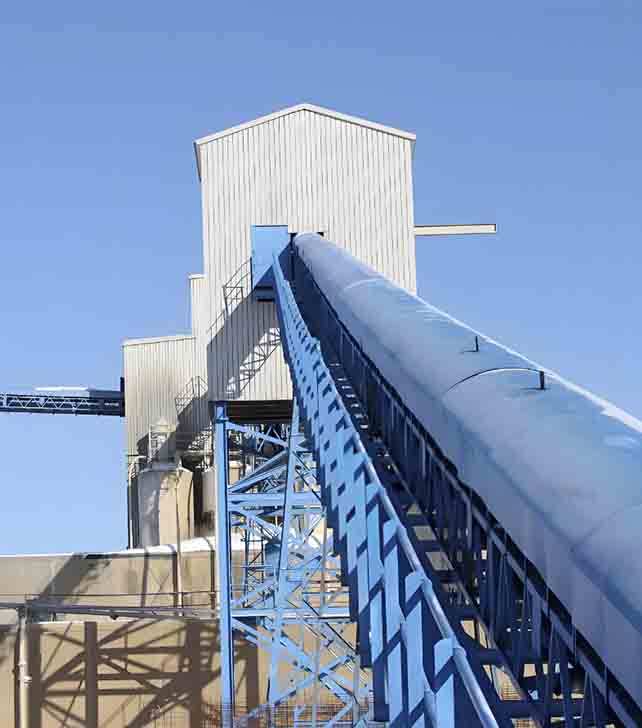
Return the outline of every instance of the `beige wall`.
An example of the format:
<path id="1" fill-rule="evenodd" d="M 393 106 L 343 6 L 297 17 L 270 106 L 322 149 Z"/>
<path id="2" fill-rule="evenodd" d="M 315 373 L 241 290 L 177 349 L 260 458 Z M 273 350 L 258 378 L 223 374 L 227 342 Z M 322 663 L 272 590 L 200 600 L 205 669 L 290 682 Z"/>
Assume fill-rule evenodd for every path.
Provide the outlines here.
<path id="1" fill-rule="evenodd" d="M 30 687 L 30 728 L 57 728 L 78 726 L 120 728 L 141 726 L 201 728 L 209 705 L 217 705 L 220 699 L 218 626 L 216 622 L 193 621 L 185 623 L 177 621 L 120 620 L 116 622 L 91 621 L 30 624 L 28 631 L 28 669 L 32 681 Z M 236 695 L 239 703 L 255 706 L 266 692 L 267 665 L 265 656 L 244 641 L 237 644 Z M 15 672 L 17 661 L 15 633 L 5 628 L 0 634 L 0 726 L 15 727 L 17 686 Z"/>
<path id="2" fill-rule="evenodd" d="M 82 621 L 30 624 L 28 628 L 28 672 L 31 678 L 29 693 L 29 728 L 143 728 L 201 728 L 219 725 L 206 719 L 220 706 L 220 653 L 217 621 L 132 620 L 100 621 Z M 269 652 L 258 649 L 240 638 L 235 643 L 235 701 L 240 714 L 266 701 L 270 666 Z M 0 627 L 0 725 L 4 728 L 18 728 L 18 695 L 17 666 L 20 655 L 15 630 Z M 323 688 L 320 693 L 322 703 L 333 702 L 331 694 Z M 281 688 L 287 684 L 287 670 L 281 669 Z M 322 666 L 335 657 L 327 652 L 322 660 Z M 346 681 L 352 680 L 349 671 L 341 671 Z M 311 699 L 314 688 L 308 688 L 307 695 Z"/>
<path id="3" fill-rule="evenodd" d="M 206 706 L 218 702 L 218 630 L 216 621 L 133 620 L 100 618 L 84 620 L 33 623 L 28 626 L 31 728 L 86 726 L 122 727 L 131 726 L 200 727 Z M 6 602 L 36 596 L 64 599 L 66 603 L 79 604 L 155 606 L 177 604 L 178 560 L 169 546 L 160 553 L 150 550 L 98 555 L 17 556 L 0 558 L 0 583 L 12 586 L 1 598 Z M 16 726 L 17 675 L 16 622 L 15 611 L 0 612 L 4 624 L 0 629 L 0 726 Z M 186 604 L 211 606 L 215 583 L 215 557 L 213 548 L 183 554 L 180 562 Z M 265 692 L 264 677 L 268 669 L 259 669 L 258 659 L 266 659 L 252 646 L 240 640 L 237 644 L 237 693 L 241 702 L 254 705 Z"/>
<path id="4" fill-rule="evenodd" d="M 73 604 L 109 604 L 138 606 L 173 605 L 177 598 L 178 558 L 174 548 L 168 546 L 158 549 L 125 551 L 107 554 L 82 554 L 0 557 L 0 584 L 4 585 L 0 601 L 22 601 L 25 596 L 32 598 L 37 596 L 51 598 L 57 597 Z M 215 555 L 213 545 L 210 550 L 193 551 L 182 555 L 181 562 L 184 591 L 210 592 L 215 590 Z M 0 622 L 10 623 L 16 620 L 14 612 L 0 612 Z M 202 539 L 203 544 L 211 543 Z"/>
<path id="5" fill-rule="evenodd" d="M 151 726 L 155 728 L 194 728 L 212 724 L 205 721 L 209 706 L 217 705 L 220 698 L 218 621 L 140 620 L 78 617 L 71 621 L 40 622 L 28 624 L 28 672 L 32 679 L 30 687 L 30 728 L 73 728 L 77 726 L 116 728 Z M 152 606 L 177 604 L 177 556 L 167 548 L 165 553 L 141 550 L 93 556 L 72 555 L 0 557 L 0 583 L 10 586 L 11 592 L 0 597 L 7 602 L 35 596 L 64 598 L 66 603 Z M 0 611 L 0 727 L 17 728 L 18 654 L 15 612 Z M 236 704 L 250 709 L 266 700 L 270 654 L 238 638 L 235 647 Z M 212 606 L 211 593 L 215 591 L 215 553 L 212 547 L 183 554 L 181 564 L 186 605 Z M 344 637 L 354 640 L 354 627 L 349 625 Z M 329 651 L 321 658 L 322 665 L 334 658 Z M 279 674 L 286 681 L 288 669 L 283 664 Z M 322 690 L 322 701 L 330 702 L 331 696 Z M 306 634 L 307 648 L 311 647 L 311 636 Z M 298 639 L 298 627 L 290 635 Z"/>

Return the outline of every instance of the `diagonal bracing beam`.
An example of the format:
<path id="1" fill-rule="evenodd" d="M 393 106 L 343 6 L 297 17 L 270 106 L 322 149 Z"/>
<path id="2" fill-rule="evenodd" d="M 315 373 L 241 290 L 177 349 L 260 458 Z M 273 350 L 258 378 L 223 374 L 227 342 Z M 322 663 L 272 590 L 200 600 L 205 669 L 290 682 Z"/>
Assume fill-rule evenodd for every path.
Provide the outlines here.
<path id="1" fill-rule="evenodd" d="M 224 405 L 215 406 L 217 475 L 218 581 L 220 586 L 221 684 L 224 722 L 232 726 L 235 719 L 234 692 L 234 634 L 268 652 L 271 661 L 265 703 L 254 712 L 295 700 L 295 726 L 335 726 L 348 712 L 358 719 L 360 706 L 367 697 L 368 681 L 366 673 L 359 669 L 359 658 L 346 633 L 350 623 L 346 589 L 340 582 L 337 558 L 331 555 L 332 535 L 325 526 L 326 517 L 315 469 L 299 426 L 299 409 L 294 405 L 289 437 L 283 440 L 232 422 L 225 417 Z M 236 438 L 237 448 L 256 466 L 234 483 L 230 483 L 230 437 Z M 267 441 L 284 449 L 269 459 L 261 458 L 260 443 Z M 333 716 L 319 709 L 329 700 L 333 701 Z M 247 547 L 233 549 L 241 538 Z"/>

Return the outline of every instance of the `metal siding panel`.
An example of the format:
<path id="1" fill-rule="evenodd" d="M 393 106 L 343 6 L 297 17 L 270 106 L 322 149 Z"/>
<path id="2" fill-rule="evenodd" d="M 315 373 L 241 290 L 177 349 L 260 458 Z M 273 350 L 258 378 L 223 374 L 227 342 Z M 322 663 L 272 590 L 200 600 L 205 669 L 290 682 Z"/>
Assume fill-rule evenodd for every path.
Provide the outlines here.
<path id="1" fill-rule="evenodd" d="M 126 389 L 126 406 L 127 446 L 129 454 L 135 454 L 138 450 L 139 441 L 147 435 L 150 426 L 163 417 L 174 427 L 178 420 L 177 415 L 176 398 L 183 390 L 195 373 L 194 361 L 195 347 L 195 339 L 189 336 L 184 338 L 171 338 L 143 343 L 123 344 L 124 373 L 127 384 Z"/>
<path id="2" fill-rule="evenodd" d="M 391 138 L 386 137 L 386 148 L 389 167 L 390 179 L 390 227 L 396 231 L 399 229 L 397 214 L 399 203 L 400 191 L 398 185 L 398 161 L 394 156 Z M 392 256 L 392 261 L 394 266 L 394 270 L 392 278 L 397 281 L 402 280 L 400 273 L 400 266 L 402 255 Z M 396 240 L 395 243 L 401 242 Z"/>
<path id="3" fill-rule="evenodd" d="M 318 231 L 326 230 L 328 225 L 327 214 L 328 206 L 328 199 L 329 177 L 326 163 L 324 163 L 324 151 L 325 129 L 323 123 L 323 118 L 317 115 L 312 115 L 313 135 L 314 146 L 313 167 L 316 175 L 315 186 L 316 184 L 319 208 L 316 212 L 316 216 L 313 221 Z"/>
<path id="4" fill-rule="evenodd" d="M 209 293 L 210 287 L 207 280 L 204 276 L 190 278 L 191 307 L 192 333 L 194 337 L 194 360 L 195 372 L 207 381 L 206 335 L 209 318 Z"/>
<path id="5" fill-rule="evenodd" d="M 224 307 L 223 287 L 250 257 L 250 224 L 287 224 L 291 232 L 321 231 L 403 287 L 415 292 L 415 260 L 411 166 L 411 141 L 303 108 L 199 146 L 201 163 L 204 278 L 191 280 L 193 335 L 191 348 L 167 341 L 124 346 L 128 399 L 128 448 L 144 435 L 156 417 L 175 418 L 175 397 L 193 375 L 207 370 L 211 398 L 282 399 L 291 397 L 289 374 L 279 351 L 275 350 L 243 390 L 239 392 L 239 368 L 250 361 L 255 340 L 278 326 L 274 305 L 244 301 L 221 331 Z M 249 295 L 249 279 L 243 292 Z"/>
<path id="6" fill-rule="evenodd" d="M 404 192 L 406 204 L 405 207 L 404 224 L 411 226 L 406 235 L 407 244 L 409 248 L 405 257 L 407 268 L 406 274 L 407 278 L 406 288 L 411 292 L 415 294 L 417 289 L 416 274 L 416 244 L 414 234 L 414 193 L 412 173 L 412 156 L 413 150 L 411 144 L 402 145 L 405 165 L 404 168 Z"/>
<path id="7" fill-rule="evenodd" d="M 414 242 L 411 216 L 410 141 L 305 110 L 282 116 L 203 145 L 200 150 L 203 162 L 204 234 L 206 270 L 210 284 L 210 320 L 215 322 L 223 310 L 223 285 L 250 255 L 249 230 L 252 224 L 272 225 L 287 224 L 291 231 L 322 231 L 399 284 L 414 291 Z M 220 336 L 226 347 L 209 347 L 208 368 L 213 398 L 231 396 L 227 384 L 236 381 L 238 390 L 238 367 L 250 359 L 251 336 L 260 337 L 277 325 L 274 306 L 247 301 L 244 316 L 236 316 L 227 335 Z M 237 397 L 244 399 L 289 398 L 289 376 L 278 352 L 274 352 Z"/>

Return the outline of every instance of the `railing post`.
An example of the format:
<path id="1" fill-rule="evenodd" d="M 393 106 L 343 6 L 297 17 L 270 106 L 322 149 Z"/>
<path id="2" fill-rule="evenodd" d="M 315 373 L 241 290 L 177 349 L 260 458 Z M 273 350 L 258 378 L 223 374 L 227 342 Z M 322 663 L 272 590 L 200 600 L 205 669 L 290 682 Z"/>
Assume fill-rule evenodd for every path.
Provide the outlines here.
<path id="1" fill-rule="evenodd" d="M 403 704 L 402 654 L 401 613 L 399 601 L 399 580 L 400 576 L 398 542 L 397 543 L 396 524 L 392 521 L 387 521 L 384 525 L 384 565 L 385 599 L 386 659 L 387 669 L 388 701 L 390 709 L 389 728 L 406 728 L 407 722 Z"/>
<path id="2" fill-rule="evenodd" d="M 405 625 L 407 638 L 405 642 L 406 660 L 406 681 L 408 712 L 408 726 L 415 728 L 423 728 L 426 724 L 426 714 L 424 702 L 425 684 L 423 657 L 423 604 L 422 581 L 421 576 L 414 571 L 405 578 Z"/>
<path id="3" fill-rule="evenodd" d="M 435 643 L 434 650 L 435 676 L 433 686 L 436 700 L 437 728 L 456 728 L 455 717 L 455 678 L 454 674 L 455 668 L 454 659 L 455 641 L 451 638 L 445 638 Z"/>
<path id="4" fill-rule="evenodd" d="M 383 567 L 381 555 L 380 520 L 380 509 L 377 484 L 371 483 L 366 487 L 366 519 L 368 554 L 368 569 L 370 608 L 370 642 L 371 660 L 373 675 L 374 715 L 375 721 L 388 721 L 387 691 L 386 682 L 386 665 L 384 623 L 384 590 Z"/>

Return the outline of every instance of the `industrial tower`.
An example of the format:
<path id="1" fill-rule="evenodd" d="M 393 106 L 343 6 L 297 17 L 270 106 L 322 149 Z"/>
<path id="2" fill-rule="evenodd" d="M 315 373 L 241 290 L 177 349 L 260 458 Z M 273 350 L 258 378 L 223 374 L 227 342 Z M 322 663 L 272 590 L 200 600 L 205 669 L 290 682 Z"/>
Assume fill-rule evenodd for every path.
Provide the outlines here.
<path id="1" fill-rule="evenodd" d="M 412 178 L 414 135 L 308 104 L 301 104 L 197 140 L 194 145 L 202 195 L 203 245 L 203 273 L 189 277 L 193 328 L 190 335 L 126 341 L 123 346 L 126 389 L 127 446 L 134 490 L 138 491 L 137 474 L 147 463 L 177 461 L 200 463 L 210 449 L 208 403 L 227 401 L 229 414 L 236 422 L 281 424 L 290 420 L 293 388 L 280 350 L 279 329 L 274 301 L 262 301 L 252 293 L 253 280 L 262 273 L 252 265 L 269 268 L 272 239 L 289 240 L 289 234 L 315 231 L 342 242 L 351 252 L 412 293 L 416 286 Z M 154 545 L 140 537 L 137 493 L 130 497 L 133 545 Z M 196 489 L 201 490 L 200 467 L 196 467 Z M 198 524 L 189 526 L 197 533 L 205 533 Z M 205 508 L 211 502 L 205 493 Z"/>
<path id="2" fill-rule="evenodd" d="M 30 708 L 54 705 L 45 680 L 30 688 L 38 661 L 27 644 L 39 631 L 51 615 L 84 616 L 84 676 L 82 725 L 101 726 L 109 695 L 99 692 L 105 664 L 122 680 L 140 672 L 144 707 L 122 706 L 122 725 L 149 725 L 179 704 L 184 725 L 367 726 L 461 728 L 642 726 L 642 596 L 639 564 L 642 422 L 445 314 L 415 296 L 415 240 L 416 236 L 494 232 L 493 225 L 425 226 L 414 222 L 412 179 L 413 134 L 304 103 L 195 141 L 195 152 L 202 193 L 204 272 L 190 277 L 192 329 L 189 335 L 130 340 L 124 343 L 124 390 L 73 402 L 22 400 L 6 394 L 0 409 L 58 407 L 127 417 L 129 549 L 113 555 L 75 555 L 66 562 L 49 557 L 45 579 L 25 556 L 0 567 L 20 574 L 22 597 L 0 605 L 19 616 L 17 716 L 26 728 Z M 107 619 L 126 620 L 120 634 L 129 641 L 141 621 L 179 623 L 187 636 L 179 651 L 180 688 L 169 668 L 141 664 L 142 645 L 115 654 L 102 645 L 115 634 Z M 165 646 L 169 637 L 154 635 L 152 643 Z"/>

